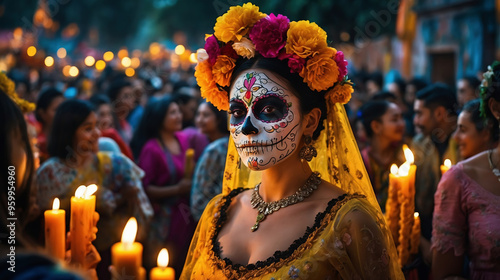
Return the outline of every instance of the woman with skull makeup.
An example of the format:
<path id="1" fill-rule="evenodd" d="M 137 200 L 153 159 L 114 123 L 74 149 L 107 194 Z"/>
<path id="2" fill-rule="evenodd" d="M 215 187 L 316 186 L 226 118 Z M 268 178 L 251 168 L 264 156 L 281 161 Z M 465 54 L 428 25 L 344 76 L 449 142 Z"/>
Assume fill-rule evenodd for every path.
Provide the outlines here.
<path id="1" fill-rule="evenodd" d="M 315 24 L 307 21 L 291 22 L 284 16 L 262 14 L 257 6 L 248 3 L 242 6 L 233 7 L 216 21 L 215 34 L 207 38 L 204 52 L 198 53 L 199 62 L 195 73 L 203 96 L 220 109 L 229 110 L 231 136 L 224 175 L 223 194 L 216 196 L 206 207 L 191 244 L 181 279 L 324 279 L 402 279 L 394 244 L 376 200 L 358 150 L 343 106 L 350 98 L 352 85 L 346 76 L 346 63 L 341 52 L 327 46 L 325 32 Z"/>

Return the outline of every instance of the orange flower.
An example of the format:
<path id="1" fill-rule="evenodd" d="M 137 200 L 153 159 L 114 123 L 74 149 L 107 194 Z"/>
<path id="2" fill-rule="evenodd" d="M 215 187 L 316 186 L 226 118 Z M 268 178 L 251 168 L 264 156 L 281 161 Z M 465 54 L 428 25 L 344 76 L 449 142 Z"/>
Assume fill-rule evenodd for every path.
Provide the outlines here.
<path id="1" fill-rule="evenodd" d="M 242 6 L 234 6 L 229 9 L 225 14 L 217 18 L 216 23 L 214 27 L 214 34 L 217 39 L 225 43 L 232 41 L 240 41 L 243 36 L 247 35 L 251 27 L 260 19 L 266 16 L 266 14 L 259 12 L 259 7 L 254 5 L 251 3 L 247 3 Z"/>
<path id="2" fill-rule="evenodd" d="M 352 94 L 354 90 L 353 89 L 350 81 L 348 81 L 342 84 L 338 84 L 326 94 L 325 98 L 330 102 L 333 103 L 337 103 L 346 104 L 351 98 L 351 94 Z"/>
<path id="3" fill-rule="evenodd" d="M 327 47 L 327 36 L 326 32 L 315 23 L 311 23 L 308 21 L 300 21 L 296 22 L 290 22 L 290 27 L 287 33 L 287 37 L 286 50 L 287 53 L 296 53 L 299 57 L 304 58 L 317 54 L 320 49 Z"/>
<path id="4" fill-rule="evenodd" d="M 210 102 L 220 110 L 229 110 L 228 95 L 225 91 L 220 91 L 214 80 L 212 72 L 212 68 L 208 60 L 204 61 L 199 63 L 198 64 L 195 69 L 195 76 L 199 86 L 200 86 L 201 96 Z"/>
<path id="5" fill-rule="evenodd" d="M 213 76 L 215 82 L 221 86 L 225 87 L 230 85 L 230 81 L 233 70 L 235 66 L 235 59 L 229 57 L 225 55 L 219 55 L 214 65 L 213 66 L 212 72 Z"/>
<path id="6" fill-rule="evenodd" d="M 305 66 L 301 71 L 300 75 L 312 90 L 320 91 L 325 90 L 333 86 L 338 79 L 339 71 L 338 67 L 334 59 L 336 52 L 335 48 L 323 48 L 319 53 L 308 60 Z"/>

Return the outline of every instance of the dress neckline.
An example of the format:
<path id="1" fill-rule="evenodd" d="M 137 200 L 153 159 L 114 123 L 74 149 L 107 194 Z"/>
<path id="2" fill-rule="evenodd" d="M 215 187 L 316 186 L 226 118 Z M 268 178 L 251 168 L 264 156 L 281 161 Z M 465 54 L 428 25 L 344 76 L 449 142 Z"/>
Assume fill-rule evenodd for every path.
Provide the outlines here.
<path id="1" fill-rule="evenodd" d="M 221 248 L 220 243 L 217 239 L 219 234 L 227 219 L 227 211 L 232 201 L 232 199 L 242 192 L 251 189 L 247 188 L 239 188 L 233 190 L 227 195 L 223 197 L 218 209 L 215 212 L 213 224 L 211 230 L 209 243 L 211 241 L 210 257 L 228 277 L 240 277 L 241 274 L 273 266 L 276 268 L 282 266 L 286 263 L 298 257 L 303 250 L 307 249 L 307 245 L 312 245 L 311 238 L 315 239 L 328 223 L 322 222 L 326 218 L 331 219 L 338 210 L 348 201 L 354 198 L 364 198 L 364 196 L 359 194 L 344 194 L 329 201 L 325 210 L 316 215 L 314 223 L 312 227 L 306 227 L 305 233 L 299 238 L 293 241 L 291 245 L 284 251 L 276 250 L 272 256 L 265 260 L 245 265 L 239 264 L 235 264 L 228 258 L 221 258 Z"/>

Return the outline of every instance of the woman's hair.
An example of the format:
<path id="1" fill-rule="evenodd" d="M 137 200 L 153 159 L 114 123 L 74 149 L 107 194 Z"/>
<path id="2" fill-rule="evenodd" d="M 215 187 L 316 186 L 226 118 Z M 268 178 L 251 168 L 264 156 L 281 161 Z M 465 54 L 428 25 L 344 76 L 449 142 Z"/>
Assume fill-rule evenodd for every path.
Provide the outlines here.
<path id="1" fill-rule="evenodd" d="M 0 229 L 0 234 L 4 234 L 8 233 L 6 226 L 7 218 L 11 216 L 7 213 L 8 197 L 8 191 L 11 185 L 7 183 L 11 181 L 14 182 L 15 204 L 18 220 L 23 226 L 26 221 L 26 216 L 28 213 L 30 193 L 33 177 L 35 172 L 34 165 L 34 159 L 29 137 L 28 138 L 27 126 L 24 118 L 20 110 L 14 102 L 0 89 L 0 124 L 0 167 L 2 171 L 0 176 L 1 184 L 5 186 L 0 196 L 2 206 L 0 211 L 0 215 L 2 220 L 2 225 Z M 8 171 L 15 167 L 12 158 L 12 149 L 14 145 L 22 145 L 26 153 L 26 167 L 21 186 L 14 180 L 10 180 Z M 22 142 L 13 143 L 15 135 L 20 134 Z M 16 169 L 14 172 L 18 172 Z"/>
<path id="2" fill-rule="evenodd" d="M 134 134 L 130 144 L 134 157 L 138 158 L 145 143 L 149 140 L 153 138 L 159 138 L 161 129 L 162 129 L 164 120 L 169 108 L 172 103 L 176 103 L 175 99 L 171 96 L 167 96 L 158 100 L 150 101 L 147 105 L 141 119 L 138 127 Z"/>
<path id="3" fill-rule="evenodd" d="M 92 106 L 88 101 L 76 100 L 69 100 L 62 103 L 58 108 L 55 115 L 54 120 L 48 141 L 48 152 L 51 157 L 57 157 L 61 159 L 66 159 L 70 156 L 74 155 L 75 151 L 74 152 L 73 142 L 77 129 L 87 118 L 91 114 L 93 110 Z"/>
<path id="4" fill-rule="evenodd" d="M 387 101 L 383 100 L 376 100 L 374 101 L 370 101 L 366 103 L 359 109 L 358 113 L 358 117 L 361 121 L 368 137 L 372 137 L 374 133 L 371 127 L 371 123 L 374 121 L 380 122 L 382 117 L 388 110 L 391 103 Z"/>
<path id="5" fill-rule="evenodd" d="M 89 102 L 93 105 L 94 109 L 95 110 L 96 110 L 102 105 L 106 105 L 106 104 L 110 105 L 111 103 L 109 97 L 103 94 L 94 94 L 89 100 Z"/>
<path id="6" fill-rule="evenodd" d="M 247 60 L 240 58 L 237 62 L 231 78 L 231 84 L 232 86 L 235 80 L 243 71 L 257 68 L 267 70 L 279 75 L 289 83 L 291 91 L 299 98 L 301 111 L 304 115 L 310 112 L 315 108 L 319 108 L 321 112 L 320 120 L 318 126 L 312 136 L 315 141 L 319 136 L 321 131 L 324 129 L 323 120 L 326 119 L 327 111 L 325 96 L 326 91 L 318 92 L 311 90 L 307 84 L 303 82 L 303 80 L 298 73 L 291 73 L 286 60 L 282 60 L 271 58 L 259 57 Z M 229 93 L 231 89 L 228 87 L 223 89 Z"/>
<path id="7" fill-rule="evenodd" d="M 212 103 L 205 101 L 203 101 L 199 104 L 206 104 L 215 115 L 216 117 L 217 126 L 217 130 L 222 133 L 226 134 L 229 132 L 228 129 L 228 122 L 227 120 L 228 116 L 227 112 L 222 110 L 218 110 Z"/>
<path id="8" fill-rule="evenodd" d="M 468 112 L 470 115 L 470 121 L 475 124 L 476 131 L 481 132 L 488 129 L 491 133 L 491 139 L 493 143 L 499 140 L 499 130 L 498 121 L 494 118 L 485 119 L 481 116 L 480 107 L 480 103 L 481 105 L 480 99 L 476 99 L 468 102 L 464 105 L 463 110 L 464 112 Z"/>
<path id="9" fill-rule="evenodd" d="M 51 106 L 52 101 L 58 97 L 63 97 L 63 93 L 61 92 L 55 88 L 49 88 L 40 93 L 40 94 L 37 100 L 36 105 L 36 110 L 35 114 L 36 118 L 40 123 L 44 124 L 44 120 L 40 117 L 39 110 L 47 110 L 47 108 Z"/>
<path id="10" fill-rule="evenodd" d="M 107 91 L 107 94 L 109 98 L 112 102 L 116 102 L 119 94 L 123 88 L 130 86 L 132 86 L 131 82 L 123 78 L 118 78 L 111 82 Z"/>

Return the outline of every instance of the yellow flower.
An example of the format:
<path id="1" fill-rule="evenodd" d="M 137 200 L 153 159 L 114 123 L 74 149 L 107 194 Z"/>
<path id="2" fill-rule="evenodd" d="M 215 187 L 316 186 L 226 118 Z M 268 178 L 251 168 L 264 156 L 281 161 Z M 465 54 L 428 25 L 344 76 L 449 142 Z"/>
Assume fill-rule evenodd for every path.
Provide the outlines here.
<path id="1" fill-rule="evenodd" d="M 286 50 L 287 53 L 294 53 L 302 58 L 306 58 L 310 56 L 313 56 L 318 53 L 319 50 L 327 47 L 327 36 L 326 32 L 315 23 L 311 23 L 308 21 L 300 21 L 296 22 L 290 22 L 290 27 L 287 33 L 287 37 Z"/>
<path id="2" fill-rule="evenodd" d="M 338 84 L 326 94 L 325 98 L 330 102 L 333 103 L 337 103 L 346 104 L 351 98 L 351 94 L 352 94 L 354 90 L 353 91 L 352 85 L 350 81 L 348 81 L 342 84 Z"/>
<path id="3" fill-rule="evenodd" d="M 212 72 L 214 79 L 215 82 L 221 86 L 225 87 L 230 85 L 231 76 L 234 68 L 235 66 L 235 59 L 229 57 L 225 55 L 219 55 L 214 65 L 213 64 Z"/>
<path id="4" fill-rule="evenodd" d="M 219 90 L 214 79 L 212 72 L 212 68 L 208 60 L 204 61 L 199 63 L 198 64 L 195 69 L 195 76 L 199 86 L 200 86 L 201 96 L 210 102 L 220 110 L 229 110 L 228 96 L 227 92 Z"/>
<path id="5" fill-rule="evenodd" d="M 6 76 L 5 73 L 0 72 L 0 90 L 2 91 L 14 101 L 24 114 L 33 111 L 35 108 L 35 104 L 27 101 L 19 97 L 15 91 L 15 83 Z"/>
<path id="6" fill-rule="evenodd" d="M 266 16 L 266 14 L 259 12 L 259 8 L 251 3 L 247 3 L 242 6 L 234 6 L 229 9 L 225 14 L 217 18 L 216 23 L 214 27 L 214 34 L 217 39 L 225 43 L 232 41 L 240 41 L 243 36 L 247 35 L 251 27 L 260 19 Z"/>
<path id="7" fill-rule="evenodd" d="M 244 37 L 241 40 L 241 41 L 233 43 L 232 47 L 236 52 L 238 55 L 249 59 L 255 56 L 255 45 L 248 38 Z"/>
<path id="8" fill-rule="evenodd" d="M 305 66 L 301 71 L 300 75 L 312 90 L 321 91 L 325 90 L 333 86 L 338 79 L 339 74 L 339 70 L 337 65 L 334 59 L 336 52 L 335 48 L 326 48 L 322 49 L 319 53 L 308 60 Z"/>

